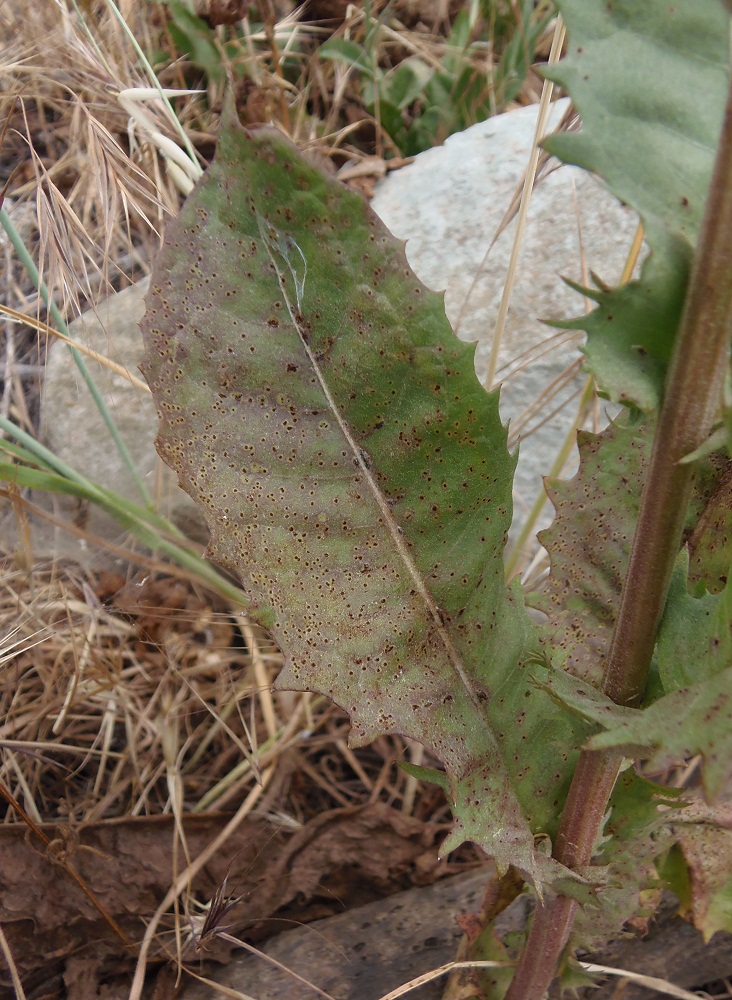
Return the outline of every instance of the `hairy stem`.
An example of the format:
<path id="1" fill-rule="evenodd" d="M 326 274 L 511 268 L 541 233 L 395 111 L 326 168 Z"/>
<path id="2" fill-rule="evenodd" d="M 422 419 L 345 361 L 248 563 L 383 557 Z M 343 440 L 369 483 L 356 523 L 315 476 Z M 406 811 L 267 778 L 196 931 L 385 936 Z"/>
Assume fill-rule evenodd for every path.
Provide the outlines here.
<path id="1" fill-rule="evenodd" d="M 709 436 L 719 405 L 729 354 L 732 325 L 732 85 L 731 81 L 716 161 L 680 329 L 678 333 L 632 547 L 631 555 L 604 677 L 603 692 L 621 705 L 635 705 L 643 694 L 670 578 L 679 547 L 694 474 L 694 463 L 680 464 L 680 460 L 700 446 Z M 589 864 L 621 762 L 616 752 L 584 752 L 580 755 L 552 855 L 567 867 L 576 868 Z M 506 1000 L 541 1000 L 548 989 L 571 931 L 578 904 L 561 895 L 537 908 L 534 921 Z"/>

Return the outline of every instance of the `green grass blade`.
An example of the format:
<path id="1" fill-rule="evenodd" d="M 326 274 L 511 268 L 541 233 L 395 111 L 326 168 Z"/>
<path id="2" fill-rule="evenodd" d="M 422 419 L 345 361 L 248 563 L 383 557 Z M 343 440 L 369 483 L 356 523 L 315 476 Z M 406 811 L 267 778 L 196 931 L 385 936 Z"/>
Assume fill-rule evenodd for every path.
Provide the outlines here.
<path id="1" fill-rule="evenodd" d="M 73 347 L 69 347 L 71 355 L 120 454 L 131 474 L 145 503 L 152 505 L 152 499 L 125 443 L 121 437 L 111 414 L 95 383 L 82 354 Z M 21 262 L 41 295 L 58 330 L 70 338 L 69 330 L 39 273 L 37 268 L 6 210 L 0 207 L 0 222 Z"/>

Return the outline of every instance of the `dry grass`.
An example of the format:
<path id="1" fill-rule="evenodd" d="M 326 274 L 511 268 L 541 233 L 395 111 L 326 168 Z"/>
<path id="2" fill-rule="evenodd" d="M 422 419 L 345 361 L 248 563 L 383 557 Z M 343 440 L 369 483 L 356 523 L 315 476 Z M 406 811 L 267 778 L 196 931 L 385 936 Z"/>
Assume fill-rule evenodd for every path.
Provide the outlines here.
<path id="1" fill-rule="evenodd" d="M 322 811 L 378 797 L 400 806 L 408 790 L 407 777 L 392 766 L 404 750 L 398 740 L 383 739 L 357 757 L 347 748 L 347 719 L 323 699 L 281 693 L 273 697 L 270 688 L 283 659 L 266 634 L 243 615 L 191 585 L 160 572 L 128 580 L 109 573 L 92 576 L 69 564 L 29 574 L 4 560 L 0 597 L 2 684 L 0 688 L 0 743 L 3 748 L 0 781 L 36 823 L 63 821 L 76 825 L 114 817 L 190 813 L 234 807 L 259 782 L 263 770 L 282 760 L 282 772 L 271 785 L 266 810 L 295 828 Z M 19 819 L 8 806 L 5 822 Z"/>
<path id="2" fill-rule="evenodd" d="M 171 940 L 170 959 L 190 958 L 190 934 L 199 919 L 189 885 L 212 856 L 237 857 L 227 843 L 245 820 L 265 819 L 275 831 L 296 831 L 330 810 L 380 801 L 427 822 L 447 823 L 450 812 L 442 794 L 432 786 L 415 798 L 415 782 L 394 765 L 411 750 L 400 739 L 383 737 L 358 754 L 347 748 L 348 718 L 323 698 L 270 691 L 283 657 L 266 634 L 239 611 L 185 581 L 166 574 L 164 568 L 125 579 L 111 574 L 89 575 L 75 566 L 60 564 L 28 573 L 7 556 L 0 564 L 0 788 L 4 801 L 3 822 L 30 828 L 46 824 L 40 835 L 51 857 L 68 833 L 114 817 L 174 816 L 176 834 L 172 846 L 176 876 L 144 930 L 132 995 L 141 996 L 146 959 Z M 184 818 L 197 813 L 231 814 L 231 818 L 201 853 L 189 851 Z M 124 941 L 111 914 L 104 918 Z M 12 969 L 13 953 L 7 948 L 7 963 Z M 25 839 L 30 852 L 37 841 Z M 106 902 L 90 896 L 96 907 Z M 78 881 L 73 868 L 66 875 Z"/>

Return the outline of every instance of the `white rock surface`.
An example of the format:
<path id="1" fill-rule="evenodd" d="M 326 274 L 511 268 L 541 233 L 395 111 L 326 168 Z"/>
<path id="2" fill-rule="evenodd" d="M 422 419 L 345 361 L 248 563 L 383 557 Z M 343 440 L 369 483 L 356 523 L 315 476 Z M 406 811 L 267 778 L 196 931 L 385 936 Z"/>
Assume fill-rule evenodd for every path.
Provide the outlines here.
<path id="1" fill-rule="evenodd" d="M 45 380 L 41 425 L 41 438 L 55 453 L 89 478 L 139 504 L 144 503 L 141 494 L 115 446 L 68 351 L 57 344 L 50 356 Z M 94 360 L 86 358 L 86 363 L 117 425 L 145 485 L 153 498 L 156 509 L 195 536 L 201 536 L 200 521 L 195 503 L 177 486 L 177 478 L 158 456 L 154 444 L 157 431 L 157 416 L 150 394 Z M 126 368 L 140 379 L 139 365 L 143 350 L 139 324 L 142 318 L 149 279 L 144 280 L 109 298 L 94 312 L 88 312 L 72 325 L 70 331 L 74 338 Z M 105 515 L 99 515 L 99 521 L 90 513 L 90 531 L 104 524 Z"/>
<path id="2" fill-rule="evenodd" d="M 397 235 L 408 240 L 407 251 L 413 267 L 424 283 L 446 291 L 446 310 L 462 338 L 477 341 L 476 367 L 484 375 L 515 227 L 512 222 L 486 257 L 489 245 L 523 175 L 532 142 L 537 107 L 530 107 L 489 120 L 449 139 L 445 145 L 422 154 L 410 165 L 389 175 L 377 190 L 372 206 Z M 543 180 L 533 195 L 501 360 L 506 365 L 527 349 L 542 345 L 555 333 L 538 318 L 575 316 L 584 309 L 582 299 L 563 284 L 560 275 L 582 280 L 580 232 L 588 266 L 610 283 L 620 276 L 636 220 L 584 172 L 563 166 Z M 51 352 L 42 401 L 43 440 L 54 452 L 89 478 L 139 502 L 139 494 L 66 350 L 57 344 Z M 156 417 L 150 396 L 93 362 L 88 362 L 148 486 L 163 510 L 193 537 L 201 536 L 202 523 L 189 498 L 176 486 L 172 474 L 162 466 L 154 450 Z M 73 332 L 85 343 L 136 372 L 142 351 L 139 329 L 145 286 L 142 282 L 112 298 L 76 323 Z M 534 499 L 574 410 L 574 406 L 549 421 L 522 446 L 516 497 L 517 520 Z M 514 417 L 538 396 L 578 352 L 564 348 L 539 359 L 506 385 L 503 414 Z M 122 534 L 116 524 L 99 512 L 89 511 L 87 525 L 90 531 L 118 541 Z M 75 500 L 60 501 L 66 517 L 81 517 Z M 552 123 L 560 119 L 565 101 L 553 108 Z M 570 395 L 583 380 L 576 377 L 569 391 Z"/>

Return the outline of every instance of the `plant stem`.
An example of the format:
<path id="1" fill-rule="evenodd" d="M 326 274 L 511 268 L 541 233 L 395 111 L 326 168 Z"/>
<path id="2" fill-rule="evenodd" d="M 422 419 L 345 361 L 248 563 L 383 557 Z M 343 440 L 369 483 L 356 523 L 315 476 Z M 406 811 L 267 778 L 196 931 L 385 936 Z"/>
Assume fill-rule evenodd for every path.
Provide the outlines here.
<path id="1" fill-rule="evenodd" d="M 675 559 L 678 553 L 695 470 L 694 463 L 679 463 L 709 437 L 719 406 L 728 362 L 732 329 L 732 83 L 731 79 L 717 156 L 681 323 L 676 340 L 629 563 L 604 676 L 603 692 L 621 705 L 637 704 L 643 693 Z M 618 752 L 581 752 L 552 855 L 565 866 L 575 868 L 589 864 L 620 765 Z M 506 1000 L 541 1000 L 548 989 L 569 936 L 578 905 L 573 900 L 560 896 L 537 908 L 534 921 Z"/>

